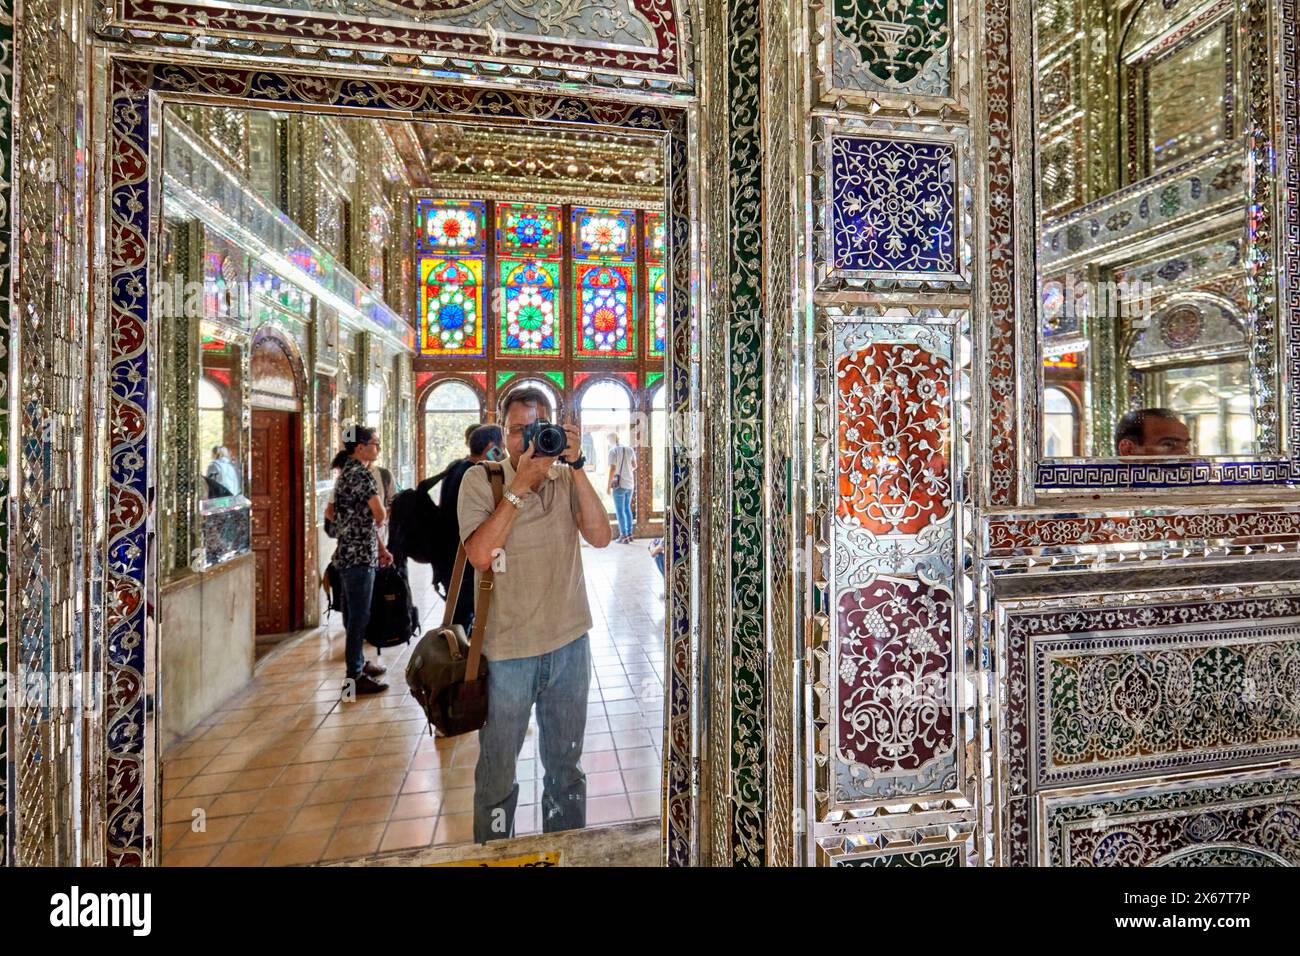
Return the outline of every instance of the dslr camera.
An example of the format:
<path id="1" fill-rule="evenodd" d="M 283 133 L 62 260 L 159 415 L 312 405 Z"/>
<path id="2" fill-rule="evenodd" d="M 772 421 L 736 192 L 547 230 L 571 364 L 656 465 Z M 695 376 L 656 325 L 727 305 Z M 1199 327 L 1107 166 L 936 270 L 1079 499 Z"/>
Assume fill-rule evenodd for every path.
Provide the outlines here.
<path id="1" fill-rule="evenodd" d="M 526 453 L 530 446 L 535 448 L 535 456 L 558 457 L 566 450 L 568 443 L 568 435 L 562 427 L 544 420 L 539 420 L 524 426 L 522 431 L 523 449 Z"/>

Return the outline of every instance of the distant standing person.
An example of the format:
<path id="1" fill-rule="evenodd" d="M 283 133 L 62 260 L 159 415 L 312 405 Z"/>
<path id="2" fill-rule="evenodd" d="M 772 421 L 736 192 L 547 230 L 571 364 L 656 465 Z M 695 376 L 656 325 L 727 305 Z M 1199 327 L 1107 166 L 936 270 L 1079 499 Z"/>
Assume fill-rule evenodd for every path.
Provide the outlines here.
<path id="1" fill-rule="evenodd" d="M 609 437 L 610 447 L 609 460 L 610 466 L 607 489 L 612 493 L 620 532 L 619 543 L 632 543 L 632 538 L 633 523 L 631 503 L 635 486 L 636 458 L 635 452 L 630 446 L 621 445 L 618 433 L 611 433 Z"/>
<path id="2" fill-rule="evenodd" d="M 335 484 L 334 498 L 326 509 L 326 518 L 335 525 L 338 544 L 332 562 L 339 571 L 343 592 L 343 609 L 346 634 L 346 677 L 358 695 L 382 692 L 389 686 L 378 679 L 387 670 L 380 665 L 365 660 L 363 642 L 369 619 L 376 567 L 391 565 L 392 557 L 378 531 L 387 521 L 387 511 L 372 466 L 381 449 L 375 430 L 356 424 L 343 430 L 344 447 L 333 460 L 333 467 L 339 471 Z"/>
<path id="3" fill-rule="evenodd" d="M 209 497 L 223 497 L 241 494 L 241 483 L 238 469 L 227 447 L 223 445 L 212 448 L 213 460 L 209 465 L 205 476 L 209 485 Z"/>

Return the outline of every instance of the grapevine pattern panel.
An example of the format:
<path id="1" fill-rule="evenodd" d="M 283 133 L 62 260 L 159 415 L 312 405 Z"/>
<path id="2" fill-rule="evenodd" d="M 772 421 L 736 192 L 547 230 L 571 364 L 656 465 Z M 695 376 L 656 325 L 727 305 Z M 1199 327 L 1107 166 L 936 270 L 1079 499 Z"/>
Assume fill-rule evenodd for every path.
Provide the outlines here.
<path id="1" fill-rule="evenodd" d="M 833 543 L 835 594 L 833 690 L 834 746 L 830 806 L 848 807 L 879 799 L 953 792 L 960 784 L 952 688 L 961 665 L 955 652 L 957 611 L 951 582 L 955 557 L 953 477 L 955 442 L 953 412 L 958 327 L 944 316 L 933 316 L 949 324 L 919 325 L 845 321 L 834 326 L 835 452 Z"/>

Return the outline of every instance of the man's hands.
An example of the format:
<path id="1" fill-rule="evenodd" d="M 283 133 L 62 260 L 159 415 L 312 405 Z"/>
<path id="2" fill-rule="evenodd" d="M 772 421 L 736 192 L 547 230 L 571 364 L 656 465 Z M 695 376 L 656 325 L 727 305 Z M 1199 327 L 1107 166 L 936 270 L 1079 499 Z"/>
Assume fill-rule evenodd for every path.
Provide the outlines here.
<path id="1" fill-rule="evenodd" d="M 568 437 L 568 444 L 564 452 L 561 457 L 567 462 L 572 462 L 577 460 L 582 455 L 581 444 L 581 433 L 579 427 L 575 424 L 566 424 L 563 427 Z"/>
<path id="2" fill-rule="evenodd" d="M 510 489 L 514 494 L 522 496 L 535 490 L 545 478 L 555 460 L 554 456 L 535 456 L 535 446 L 531 445 L 520 457 L 515 476 Z"/>
<path id="3" fill-rule="evenodd" d="M 386 567 L 393 564 L 393 557 L 382 541 L 378 542 L 378 559 L 380 567 Z"/>

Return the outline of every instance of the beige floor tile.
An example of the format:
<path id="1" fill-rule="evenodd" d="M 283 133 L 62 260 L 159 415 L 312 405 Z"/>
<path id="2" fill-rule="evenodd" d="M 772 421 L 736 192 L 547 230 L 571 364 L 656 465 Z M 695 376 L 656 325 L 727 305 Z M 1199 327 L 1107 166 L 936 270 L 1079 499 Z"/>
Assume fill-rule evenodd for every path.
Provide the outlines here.
<path id="1" fill-rule="evenodd" d="M 274 787 L 270 788 L 264 792 L 257 806 L 257 811 L 266 811 L 292 809 L 299 807 L 305 800 L 314 787 L 313 783 L 296 784 L 290 785 L 280 782 Z"/>
<path id="2" fill-rule="evenodd" d="M 370 855 L 377 852 L 386 829 L 384 824 L 370 824 L 368 825 L 342 828 L 335 831 L 331 840 L 327 846 L 322 858 L 326 860 L 345 859 Z"/>
<path id="3" fill-rule="evenodd" d="M 587 802 L 587 825 L 594 825 L 621 822 L 631 819 L 631 811 L 629 801 L 626 795 L 591 797 Z"/>
<path id="4" fill-rule="evenodd" d="M 381 822 L 385 822 L 389 819 L 396 800 L 393 795 L 352 800 L 344 811 L 340 820 L 341 824 L 357 824 Z"/>
<path id="5" fill-rule="evenodd" d="M 473 838 L 473 813 L 464 813 L 439 816 L 432 843 L 439 845 L 467 842 Z"/>
<path id="6" fill-rule="evenodd" d="M 196 830 L 192 823 L 187 832 L 179 836 L 174 843 L 175 849 L 180 850 L 228 842 L 248 817 L 241 815 L 228 817 L 208 818 L 202 822 L 202 829 Z"/>
<path id="7" fill-rule="evenodd" d="M 248 867 L 262 865 L 276 844 L 277 838 L 246 840 L 223 845 L 210 865 L 215 866 Z"/>
<path id="8" fill-rule="evenodd" d="M 215 858 L 222 846 L 218 844 L 182 850 L 172 850 L 163 854 L 162 863 L 163 867 L 196 867 L 207 866 Z"/>
<path id="9" fill-rule="evenodd" d="M 299 810 L 287 829 L 285 833 L 294 834 L 324 829 L 333 829 L 338 823 L 347 804 L 343 802 L 305 806 Z"/>
<path id="10" fill-rule="evenodd" d="M 646 792 L 631 793 L 629 797 L 633 819 L 658 818 L 662 811 L 660 794 L 656 791 L 644 791 Z"/>
<path id="11" fill-rule="evenodd" d="M 402 791 L 406 774 L 399 771 L 394 772 L 374 773 L 359 779 L 357 786 L 353 793 L 353 799 L 382 796 L 395 795 Z"/>
<path id="12" fill-rule="evenodd" d="M 288 866 L 314 863 L 321 859 L 333 835 L 333 830 L 319 830 L 311 832 L 292 834 L 282 837 L 266 859 L 265 866 Z"/>
<path id="13" fill-rule="evenodd" d="M 320 782 L 329 766 L 329 760 L 311 763 L 296 763 L 287 767 L 277 781 L 278 786 Z"/>
<path id="14" fill-rule="evenodd" d="M 164 762 L 164 773 L 179 779 L 191 777 L 200 773 L 214 758 L 201 756 L 199 757 L 171 759 Z"/>
<path id="15" fill-rule="evenodd" d="M 419 817 L 437 817 L 442 803 L 442 794 L 435 791 L 405 794 L 398 797 L 391 813 L 392 820 L 405 819 Z"/>
<path id="16" fill-rule="evenodd" d="M 385 852 L 429 845 L 434 833 L 435 821 L 431 818 L 412 818 L 414 819 L 395 820 L 388 825 L 380 844 L 380 851 Z"/>
<path id="17" fill-rule="evenodd" d="M 335 759 L 331 761 L 322 775 L 321 780 L 330 780 L 359 777 L 365 774 L 370 764 L 372 758 L 368 756 L 349 759 Z"/>
<path id="18" fill-rule="evenodd" d="M 587 793 L 589 798 L 623 793 L 625 789 L 622 776 L 617 770 L 603 772 L 589 773 L 586 777 Z"/>
<path id="19" fill-rule="evenodd" d="M 246 817 L 242 825 L 233 837 L 238 841 L 266 838 L 273 840 L 285 834 L 296 813 L 294 809 L 281 809 L 253 813 Z"/>
<path id="20" fill-rule="evenodd" d="M 315 786 L 304 802 L 305 806 L 327 803 L 346 802 L 351 798 L 358 781 L 354 776 L 343 779 L 329 780 L 323 780 Z"/>
<path id="21" fill-rule="evenodd" d="M 209 816 L 212 817 L 249 814 L 256 809 L 265 792 L 260 790 L 249 790 L 222 794 L 216 798 L 208 811 Z"/>
<path id="22" fill-rule="evenodd" d="M 659 768 L 651 766 L 630 768 L 621 772 L 628 792 L 652 790 L 658 790 L 661 784 L 661 772 Z"/>
<path id="23" fill-rule="evenodd" d="M 470 788 L 462 788 L 442 792 L 441 814 L 458 814 L 472 811 L 474 790 Z"/>

